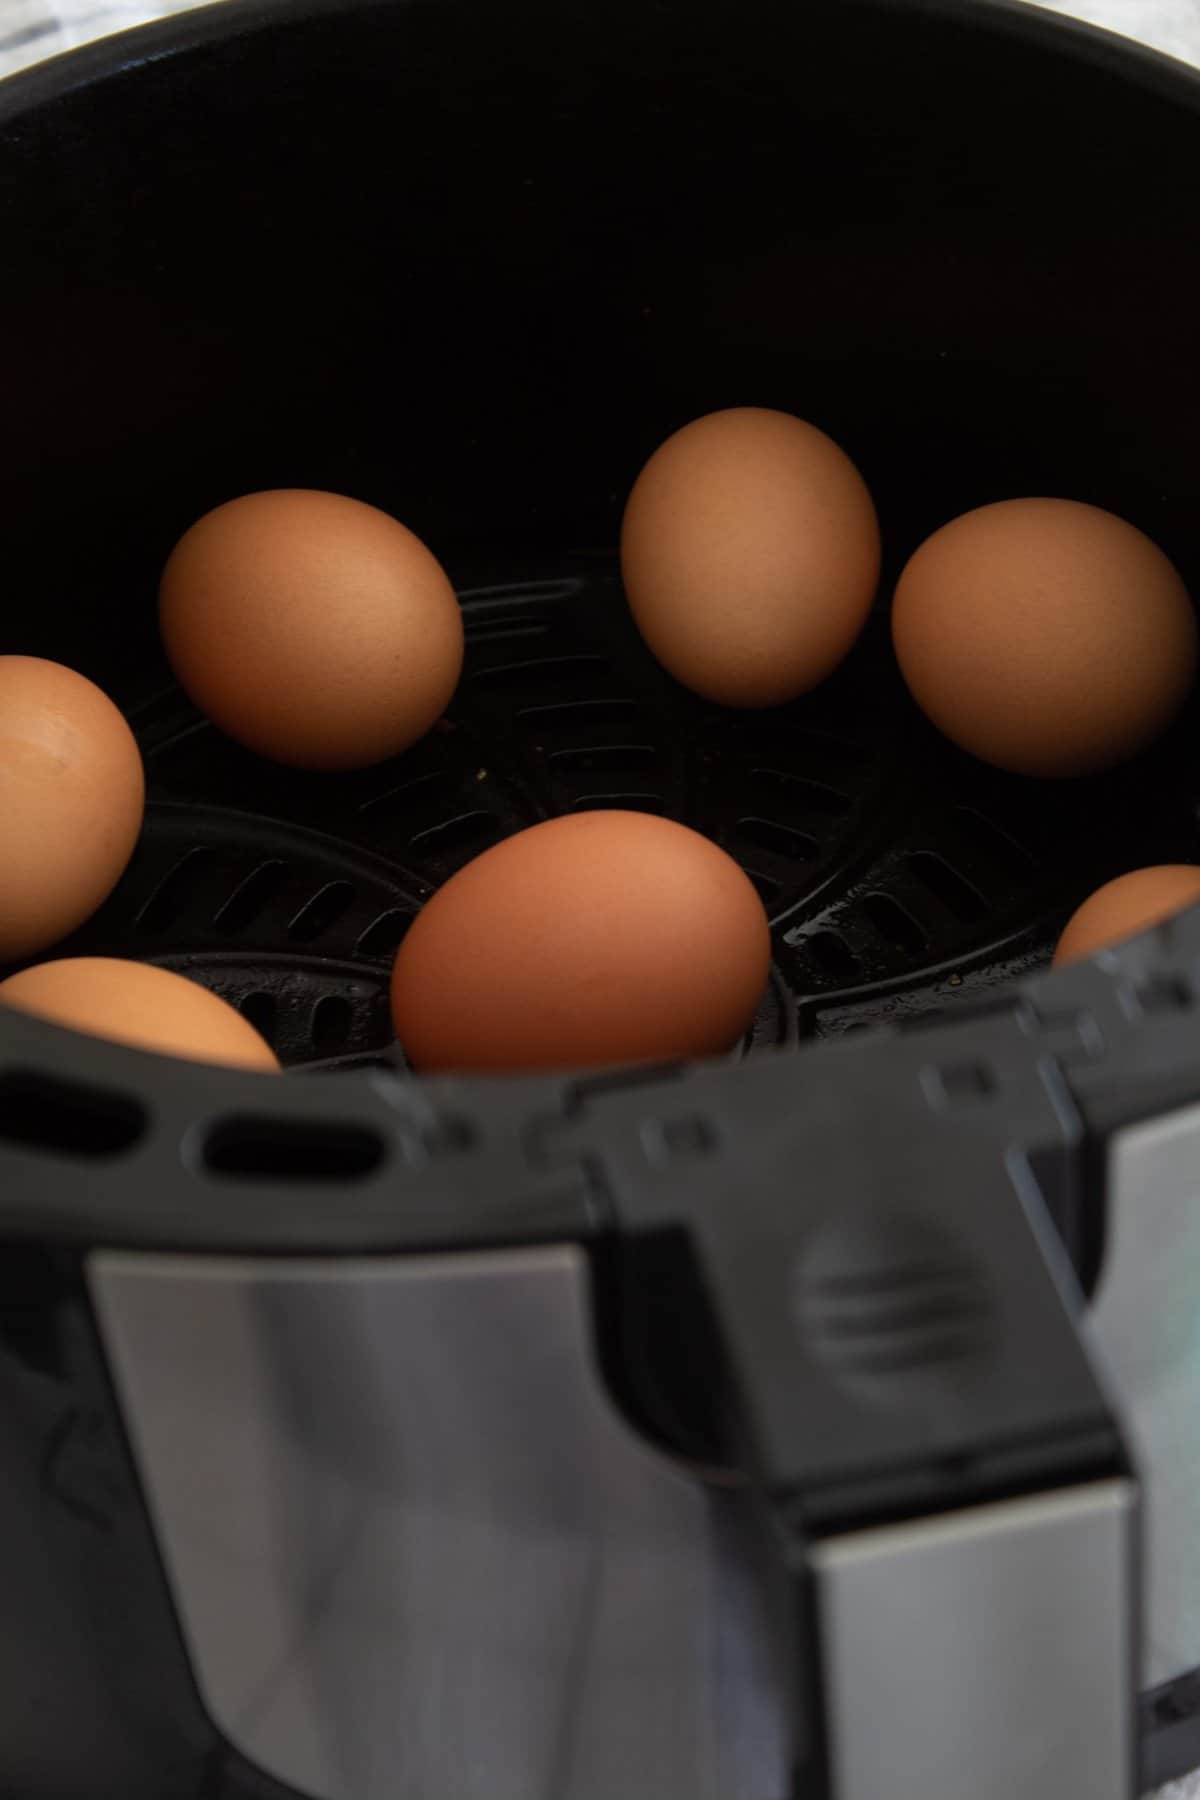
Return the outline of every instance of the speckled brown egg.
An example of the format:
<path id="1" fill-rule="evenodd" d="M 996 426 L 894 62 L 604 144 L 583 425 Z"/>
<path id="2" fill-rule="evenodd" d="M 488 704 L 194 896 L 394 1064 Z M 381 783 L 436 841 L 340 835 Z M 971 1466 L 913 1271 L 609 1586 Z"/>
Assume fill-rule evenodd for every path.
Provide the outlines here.
<path id="1" fill-rule="evenodd" d="M 418 915 L 399 949 L 392 981 L 393 1018 L 400 1041 L 419 1070 L 487 1071 L 557 1069 L 701 1056 L 729 1051 L 750 1024 L 769 977 L 770 933 L 761 900 L 743 870 L 716 845 L 682 825 L 639 812 L 580 812 L 536 825 L 495 846 L 453 876 Z"/>
<path id="2" fill-rule="evenodd" d="M 951 521 L 920 546 L 904 569 L 895 594 L 892 625 L 896 653 L 908 688 L 931 721 L 960 747 L 998 768 L 1030 776 L 1073 777 L 1110 769 L 1144 748 L 1173 720 L 1192 686 L 1197 658 L 1197 624 L 1183 581 L 1162 550 L 1143 533 L 1111 513 L 1075 501 L 1039 498 L 990 504 Z"/>
<path id="3" fill-rule="evenodd" d="M 708 699 L 733 707 L 764 708 L 788 701 L 818 685 L 843 660 L 862 630 L 878 585 L 881 543 L 871 496 L 853 463 L 827 435 L 803 420 L 775 410 L 747 407 L 712 413 L 681 428 L 654 453 L 637 478 L 624 512 L 620 565 L 633 618 L 652 653 L 682 684 Z"/>
<path id="4" fill-rule="evenodd" d="M 57 663 L 30 656 L 0 656 L 0 963 L 40 953 L 85 922 L 108 896 L 128 863 L 142 826 L 145 787 L 142 761 L 130 727 L 112 700 L 82 674 Z"/>
<path id="5" fill-rule="evenodd" d="M 198 707 L 232 738 L 265 757 L 297 767 L 333 771 L 369 766 L 408 748 L 438 720 L 453 695 L 462 667 L 464 627 L 456 597 L 442 566 L 411 530 L 375 507 L 335 494 L 303 490 L 278 490 L 243 496 L 211 511 L 183 536 L 166 565 L 160 589 L 160 621 L 165 649 L 179 681 Z"/>
<path id="6" fill-rule="evenodd" d="M 0 983 L 0 1002 L 83 1033 L 185 1059 L 269 1072 L 280 1068 L 273 1051 L 249 1022 L 228 1002 L 192 980 L 156 966 L 112 958 L 68 958 L 32 966 Z"/>
<path id="7" fill-rule="evenodd" d="M 1187 907 L 1200 903 L 1200 868 L 1188 865 L 1159 865 L 1133 871 L 1112 880 L 1093 893 L 1072 915 L 1059 941 L 1054 959 L 1056 965 L 1077 961 L 1144 931 Z"/>

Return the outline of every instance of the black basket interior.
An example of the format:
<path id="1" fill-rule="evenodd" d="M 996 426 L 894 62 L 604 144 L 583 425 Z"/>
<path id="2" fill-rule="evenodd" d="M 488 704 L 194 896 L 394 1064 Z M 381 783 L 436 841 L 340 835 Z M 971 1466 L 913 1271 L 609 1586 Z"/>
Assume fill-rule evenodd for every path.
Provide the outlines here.
<path id="1" fill-rule="evenodd" d="M 0 100 L 3 341 L 12 344 L 0 465 L 8 649 L 59 657 L 102 682 L 134 721 L 148 765 L 149 807 L 141 850 L 109 905 L 61 950 L 137 955 L 186 970 L 237 1002 L 294 1067 L 394 1060 L 386 996 L 389 962 L 414 910 L 461 863 L 507 833 L 573 806 L 646 807 L 694 825 L 733 852 L 757 883 L 774 921 L 776 976 L 750 1037 L 764 1045 L 904 1018 L 994 989 L 1045 957 L 1071 906 L 1107 876 L 1144 862 L 1196 857 L 1194 714 L 1138 764 L 1101 781 L 1041 784 L 992 774 L 938 740 L 909 702 L 891 659 L 886 612 L 897 570 L 926 533 L 966 507 L 1025 493 L 1061 494 L 1113 508 L 1159 540 L 1194 590 L 1198 582 L 1195 297 L 1200 288 L 1194 92 L 1157 65 L 1137 65 L 1031 11 L 880 0 L 648 7 L 640 0 L 524 0 L 518 14 L 464 0 L 426 6 L 324 5 L 203 12 L 162 34 L 173 54 L 123 60 Z M 469 640 L 464 682 L 443 725 L 397 761 L 352 777 L 296 776 L 244 754 L 196 718 L 172 685 L 157 642 L 154 587 L 173 541 L 203 511 L 234 494 L 272 486 L 328 487 L 389 508 L 432 546 L 464 596 Z M 849 663 L 819 692 L 775 713 L 727 713 L 697 703 L 662 676 L 630 627 L 612 557 L 624 498 L 644 458 L 679 424 L 713 408 L 749 404 L 788 409 L 826 429 L 858 463 L 879 507 L 887 562 L 875 619 Z"/>
<path id="2" fill-rule="evenodd" d="M 812 696 L 767 713 L 725 711 L 694 700 L 660 672 L 629 621 L 617 577 L 604 559 L 580 557 L 568 572 L 464 593 L 469 650 L 461 689 L 445 720 L 404 756 L 354 775 L 315 776 L 275 767 L 238 748 L 200 718 L 164 674 L 127 702 L 148 764 L 149 802 L 142 842 L 126 875 L 106 906 L 60 950 L 146 959 L 194 976 L 241 1008 L 290 1066 L 350 1068 L 404 1062 L 389 1022 L 388 977 L 393 954 L 421 903 L 454 871 L 497 840 L 547 816 L 595 806 L 649 811 L 686 822 L 721 844 L 748 870 L 773 921 L 776 970 L 746 1043 L 767 1046 L 912 1017 L 997 988 L 1045 958 L 1070 907 L 1107 875 L 1144 862 L 1196 857 L 1195 794 L 1181 746 L 1187 725 L 1138 765 L 1099 781 L 1046 783 L 996 775 L 941 741 L 913 707 L 893 666 L 882 604 L 862 644 L 835 678 Z"/>

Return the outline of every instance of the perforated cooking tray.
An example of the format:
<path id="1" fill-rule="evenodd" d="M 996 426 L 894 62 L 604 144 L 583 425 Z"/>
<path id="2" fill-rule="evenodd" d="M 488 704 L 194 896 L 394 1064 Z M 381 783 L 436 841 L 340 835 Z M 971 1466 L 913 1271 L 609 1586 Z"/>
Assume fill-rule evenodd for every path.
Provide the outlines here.
<path id="1" fill-rule="evenodd" d="M 134 955 L 188 971 L 238 1003 L 292 1067 L 404 1063 L 391 1028 L 386 986 L 395 950 L 417 908 L 446 877 L 498 839 L 557 812 L 608 806 L 652 811 L 685 821 L 728 848 L 756 882 L 776 930 L 776 975 L 750 1036 L 758 1046 L 828 1035 L 988 997 L 1046 959 L 1069 908 L 1107 877 L 1142 863 L 1191 860 L 1200 852 L 1189 773 L 1180 756 L 1193 724 L 1135 769 L 1094 784 L 1034 784 L 993 774 L 949 749 L 924 724 L 895 673 L 882 620 L 839 677 L 804 702 L 765 714 L 733 714 L 694 702 L 660 673 L 627 619 L 617 575 L 601 558 L 578 558 L 565 574 L 463 592 L 469 643 L 463 687 L 443 724 L 408 755 L 353 777 L 316 778 L 268 766 L 208 729 L 173 686 L 128 703 L 147 760 L 151 804 L 140 854 L 111 902 L 68 946 L 85 953 Z"/>
<path id="2" fill-rule="evenodd" d="M 788 7 L 437 4 L 222 8 L 82 54 L 11 85 L 0 99 L 1 332 L 13 347 L 0 466 L 8 649 L 62 657 L 109 687 L 137 728 L 151 784 L 144 840 L 118 892 L 68 948 L 139 956 L 185 970 L 236 1001 L 301 1075 L 281 1084 L 138 1057 L 13 1016 L 0 1021 L 0 1333 L 5 1452 L 0 1776 L 21 1798 L 528 1800 L 732 1800 L 1112 1796 L 1194 1761 L 1200 1589 L 1190 1576 L 1196 1462 L 1192 1180 L 1200 929 L 1189 919 L 1105 962 L 1029 985 L 1073 903 L 1119 869 L 1197 856 L 1194 711 L 1148 758 L 1100 783 L 1033 785 L 984 772 L 928 731 L 892 670 L 884 609 L 834 682 L 779 713 L 734 715 L 698 704 L 663 678 L 629 627 L 611 553 L 623 497 L 643 457 L 681 420 L 725 403 L 790 406 L 847 445 L 879 499 L 891 578 L 923 533 L 968 504 L 1031 490 L 1086 497 L 1134 519 L 1197 581 L 1196 86 L 1187 73 L 1022 9 L 852 0 Z M 609 804 L 662 811 L 724 843 L 756 880 L 775 929 L 774 976 L 746 1046 L 726 1063 L 653 1075 L 473 1083 L 409 1077 L 385 1004 L 390 957 L 427 894 L 486 844 L 547 814 Z M 171 685 L 155 638 L 155 576 L 180 529 L 230 493 L 280 484 L 327 486 L 391 507 L 444 556 L 464 601 L 468 665 L 447 720 L 408 756 L 359 776 L 304 778 L 252 759 L 203 724 Z M 1151 1557 L 1137 1562 L 1139 1483 Z"/>

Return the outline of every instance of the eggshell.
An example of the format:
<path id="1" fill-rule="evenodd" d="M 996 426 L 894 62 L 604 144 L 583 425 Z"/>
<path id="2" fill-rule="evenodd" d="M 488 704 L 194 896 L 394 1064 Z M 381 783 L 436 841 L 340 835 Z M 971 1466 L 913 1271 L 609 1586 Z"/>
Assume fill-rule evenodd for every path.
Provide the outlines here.
<path id="1" fill-rule="evenodd" d="M 267 758 L 316 771 L 367 767 L 407 748 L 437 721 L 453 694 L 461 671 L 464 641 L 461 613 L 449 579 L 433 555 L 411 531 L 381 510 L 342 496 L 306 490 L 279 490 L 243 496 L 211 511 L 183 536 L 166 565 L 160 589 L 160 621 L 165 649 L 179 681 L 199 708 L 229 735 Z"/>
<path id="2" fill-rule="evenodd" d="M 1074 501 L 1041 498 L 1000 502 L 960 516 L 927 539 L 904 568 L 895 596 L 891 629 L 900 667 L 913 696 L 934 724 L 959 746 L 998 768 L 1026 775 L 1067 778 L 1106 770 L 1140 751 L 1171 722 L 1191 689 L 1197 660 L 1197 624 L 1183 581 L 1163 552 L 1145 534 L 1108 512 Z"/>
<path id="3" fill-rule="evenodd" d="M 419 1069 L 471 1071 L 552 1069 L 697 1056 L 728 1051 L 749 1025 L 769 977 L 770 935 L 762 903 L 743 870 L 715 845 L 685 826 L 640 813 L 595 810 L 550 820 L 505 840 L 462 869 L 425 905 L 400 946 L 392 982 L 393 1018 L 402 1044 Z"/>
<path id="4" fill-rule="evenodd" d="M 69 958 L 31 966 L 0 983 L 0 1001 L 80 1032 L 185 1059 L 265 1071 L 279 1071 L 278 1059 L 253 1026 L 229 1003 L 192 980 L 153 965 L 110 958 Z"/>
<path id="5" fill-rule="evenodd" d="M 1200 903 L 1200 868 L 1187 865 L 1161 865 L 1133 871 L 1108 882 L 1089 897 L 1071 917 L 1059 941 L 1054 959 L 1056 965 L 1077 961 L 1138 934 L 1190 905 Z"/>
<path id="6" fill-rule="evenodd" d="M 123 873 L 137 840 L 144 812 L 144 773 L 135 738 L 120 711 L 97 686 L 72 669 L 41 659 L 9 654 L 0 661 L 0 963 L 36 954 L 81 925 L 104 901 Z"/>
<path id="7" fill-rule="evenodd" d="M 830 674 L 848 653 L 866 621 L 879 580 L 880 540 L 875 508 L 863 480 L 845 453 L 818 428 L 783 412 L 747 407 L 712 413 L 685 426 L 665 442 L 644 467 L 629 497 L 622 526 L 621 567 L 634 620 L 654 656 L 684 685 L 712 701 L 743 708 L 771 707 L 806 692 Z"/>

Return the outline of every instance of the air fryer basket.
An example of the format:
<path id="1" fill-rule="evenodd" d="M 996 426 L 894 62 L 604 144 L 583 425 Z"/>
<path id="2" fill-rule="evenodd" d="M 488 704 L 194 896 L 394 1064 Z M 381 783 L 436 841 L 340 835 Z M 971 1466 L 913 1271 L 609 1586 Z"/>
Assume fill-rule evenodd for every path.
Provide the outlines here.
<path id="1" fill-rule="evenodd" d="M 1119 1236 L 1106 1204 L 1149 1121 L 1163 1162 L 1199 1093 L 1193 995 L 1200 924 L 1165 929 L 1103 965 L 1030 984 L 1072 906 L 1127 867 L 1198 859 L 1196 707 L 1141 760 L 1101 781 L 1040 785 L 992 773 L 957 753 L 925 724 L 890 656 L 886 601 L 912 548 L 966 507 L 1010 495 L 1053 492 L 1106 505 L 1143 527 L 1200 591 L 1197 84 L 1184 70 L 1021 8 L 953 0 L 811 0 L 805 6 L 421 0 L 420 3 L 239 5 L 189 17 L 74 56 L 0 89 L 0 337 L 8 348 L 0 488 L 6 628 L 0 650 L 50 655 L 84 669 L 122 704 L 149 775 L 141 846 L 123 882 L 63 951 L 137 956 L 185 971 L 230 998 L 304 1075 L 263 1094 L 263 1083 L 114 1050 L 0 1015 L 0 1340 L 11 1413 L 12 1484 L 3 1552 L 14 1598 L 0 1628 L 0 1783 L 26 1799 L 274 1800 L 283 1787 L 212 1732 L 149 1531 L 94 1253 L 315 1258 L 588 1243 L 600 1363 L 626 1417 L 671 1455 L 726 1482 L 751 1465 L 776 1545 L 820 1543 L 784 1634 L 797 1794 L 858 1796 L 832 1662 L 801 1652 L 845 1532 L 1066 1487 L 1127 1479 L 1108 1383 L 1087 1366 L 1073 1325 L 1075 1279 L 1094 1291 L 1135 1465 L 1149 1481 L 1152 1566 L 1142 1767 L 1157 1779 L 1200 1755 L 1190 1666 L 1200 1664 L 1200 1612 L 1157 1631 L 1181 1512 L 1155 1513 L 1159 1447 L 1186 1429 L 1176 1418 L 1143 1441 L 1105 1286 Z M 744 865 L 768 905 L 776 944 L 772 981 L 746 1043 L 728 1065 L 663 1076 L 486 1084 L 411 1078 L 392 1036 L 386 982 L 395 948 L 424 899 L 486 845 L 547 815 L 598 805 L 658 811 L 721 842 Z M 441 555 L 460 589 L 468 652 L 461 689 L 441 725 L 392 763 L 348 777 L 275 769 L 233 746 L 190 709 L 164 664 L 154 628 L 157 572 L 177 534 L 231 495 L 268 486 L 326 487 L 384 505 Z M 860 465 L 882 513 L 882 600 L 862 644 L 819 693 L 768 714 L 730 714 L 685 695 L 653 664 L 626 616 L 613 552 L 623 497 L 645 456 L 672 428 L 731 403 L 788 408 L 828 429 Z M 780 1340 L 751 1324 L 773 1261 L 728 1222 L 729 1194 L 772 1224 L 782 1267 L 810 1226 L 816 1190 L 880 1216 L 910 1181 L 929 1212 L 932 1305 L 950 1307 L 952 1360 L 993 1355 L 994 1384 L 923 1397 L 909 1428 L 911 1453 L 866 1434 L 875 1486 L 835 1480 L 806 1449 L 803 1407 L 784 1430 Z M 858 1248 L 836 1245 L 783 1306 L 798 1338 L 794 1382 L 845 1374 L 845 1327 L 804 1282 L 866 1280 Z M 38 1721 L 49 1684 L 70 1695 L 81 1728 L 64 1736 Z M 912 1346 L 877 1320 L 877 1343 L 902 1368 Z M 900 1241 L 872 1224 L 864 1240 L 886 1262 Z M 992 1326 L 1029 1307 L 1020 1347 Z"/>
<path id="2" fill-rule="evenodd" d="M 316 778 L 271 767 L 219 737 L 165 680 L 125 700 L 147 757 L 151 802 L 140 854 L 111 901 L 69 944 L 72 951 L 145 957 L 198 976 L 244 1009 L 289 1065 L 336 1067 L 403 1060 L 392 1033 L 386 990 L 392 957 L 414 912 L 449 874 L 501 837 L 556 813 L 599 805 L 647 810 L 691 823 L 736 855 L 761 892 L 776 932 L 776 975 L 750 1036 L 760 1046 L 837 1033 L 986 997 L 1044 961 L 1070 908 L 1109 876 L 1146 863 L 1192 860 L 1200 845 L 1182 750 L 1191 721 L 1150 759 L 1101 783 L 1037 785 L 991 773 L 937 739 L 908 700 L 892 664 L 883 618 L 837 680 L 789 708 L 737 716 L 692 701 L 662 675 L 632 629 L 608 558 L 563 557 L 554 573 L 463 592 L 469 642 L 463 686 L 443 723 L 410 754 L 350 778 Z"/>

